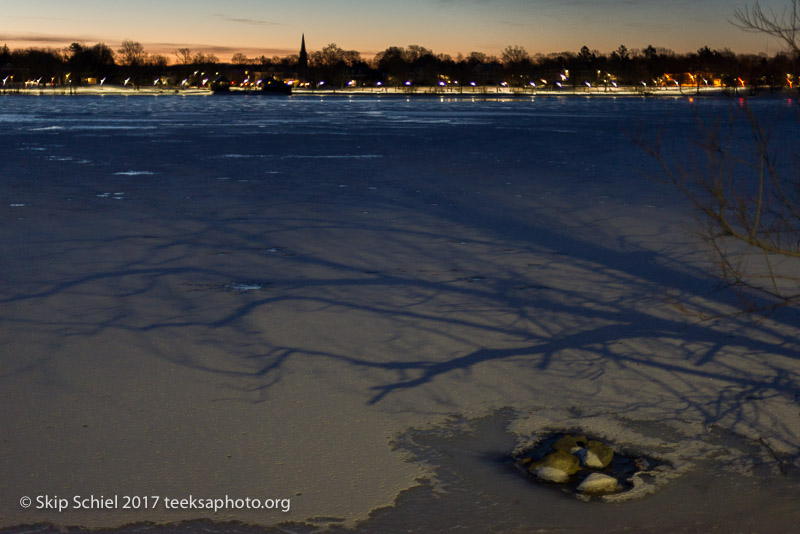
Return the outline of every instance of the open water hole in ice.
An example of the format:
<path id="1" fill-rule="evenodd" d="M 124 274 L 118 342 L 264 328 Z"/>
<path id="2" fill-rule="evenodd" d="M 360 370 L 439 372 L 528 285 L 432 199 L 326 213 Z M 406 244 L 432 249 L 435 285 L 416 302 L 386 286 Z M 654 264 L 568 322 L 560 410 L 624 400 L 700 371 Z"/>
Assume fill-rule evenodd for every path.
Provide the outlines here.
<path id="1" fill-rule="evenodd" d="M 374 510 L 368 519 L 351 528 L 327 524 L 322 517 L 318 523 L 286 523 L 273 528 L 236 523 L 215 523 L 207 520 L 168 525 L 136 524 L 109 531 L 118 534 L 183 534 L 194 532 L 258 534 L 305 534 L 328 532 L 337 534 L 410 533 L 551 533 L 574 532 L 702 534 L 715 531 L 729 534 L 762 533 L 793 534 L 800 523 L 800 508 L 796 505 L 800 482 L 797 474 L 748 476 L 727 470 L 722 462 L 703 460 L 690 471 L 647 497 L 623 503 L 583 502 L 556 489 L 541 486 L 522 476 L 511 464 L 508 453 L 516 443 L 516 438 L 505 430 L 511 413 L 501 412 L 471 422 L 467 429 L 456 424 L 451 430 L 443 427 L 427 431 L 411 431 L 404 436 L 406 444 L 401 446 L 435 469 L 436 483 L 426 482 L 401 494 L 393 506 Z M 721 437 L 728 445 L 747 448 L 753 444 L 724 432 Z M 51 532 L 47 527 L 8 530 L 11 534 Z M 662 428 L 652 427 L 653 432 L 663 432 Z"/>

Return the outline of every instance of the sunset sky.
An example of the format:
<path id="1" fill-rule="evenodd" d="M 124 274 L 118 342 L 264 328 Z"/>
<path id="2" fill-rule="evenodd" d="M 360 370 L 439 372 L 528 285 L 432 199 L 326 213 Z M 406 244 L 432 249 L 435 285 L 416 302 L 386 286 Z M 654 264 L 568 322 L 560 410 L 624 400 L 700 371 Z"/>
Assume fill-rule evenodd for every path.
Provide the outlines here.
<path id="1" fill-rule="evenodd" d="M 90 44 L 103 42 L 116 49 L 124 38 L 142 43 L 148 52 L 165 54 L 172 60 L 175 49 L 183 47 L 216 55 L 223 61 L 239 50 L 249 56 L 289 55 L 298 51 L 301 34 L 305 33 L 309 52 L 333 42 L 346 50 L 357 50 L 368 57 L 390 46 L 422 45 L 438 53 L 455 54 L 476 51 L 498 55 L 507 45 L 523 45 L 531 54 L 579 50 L 583 45 L 606 54 L 624 43 L 630 50 L 651 44 L 681 52 L 693 51 L 703 46 L 731 49 L 736 52 L 777 52 L 780 44 L 763 35 L 745 33 L 729 23 L 735 9 L 748 4 L 743 0 L 292 0 L 83 0 L 69 3 L 62 0 L 2 0 L 0 20 L 0 46 L 4 43 L 13 49 L 32 46 L 61 48 L 74 41 Z M 761 0 L 762 6 L 782 10 L 788 0 Z"/>

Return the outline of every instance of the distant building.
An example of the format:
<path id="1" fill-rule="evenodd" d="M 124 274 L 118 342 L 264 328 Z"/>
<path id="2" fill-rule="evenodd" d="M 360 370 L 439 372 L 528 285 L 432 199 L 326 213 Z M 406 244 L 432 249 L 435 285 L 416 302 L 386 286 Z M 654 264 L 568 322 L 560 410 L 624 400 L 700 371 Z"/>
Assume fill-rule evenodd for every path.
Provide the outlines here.
<path id="1" fill-rule="evenodd" d="M 229 92 L 231 85 L 231 81 L 223 75 L 220 75 L 211 82 L 210 86 L 211 90 L 216 93 Z"/>
<path id="2" fill-rule="evenodd" d="M 298 64 L 298 70 L 301 75 L 308 69 L 308 56 L 305 41 L 303 33 L 301 40 L 301 48 L 299 53 Z"/>

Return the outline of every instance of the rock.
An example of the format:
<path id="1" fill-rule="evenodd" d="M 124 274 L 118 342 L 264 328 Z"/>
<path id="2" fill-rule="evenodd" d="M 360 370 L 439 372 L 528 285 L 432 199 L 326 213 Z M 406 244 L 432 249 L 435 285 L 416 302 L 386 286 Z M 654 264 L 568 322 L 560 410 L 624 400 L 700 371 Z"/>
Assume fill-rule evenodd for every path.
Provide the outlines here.
<path id="1" fill-rule="evenodd" d="M 558 450 L 546 456 L 540 464 L 543 467 L 550 467 L 564 471 L 569 475 L 576 473 L 580 467 L 580 463 L 577 457 L 563 450 Z"/>
<path id="2" fill-rule="evenodd" d="M 583 466 L 594 469 L 601 469 L 606 467 L 600 459 L 595 452 L 587 449 L 581 449 L 577 454 L 580 459 Z"/>
<path id="3" fill-rule="evenodd" d="M 612 461 L 614 452 L 611 448 L 599 441 L 591 440 L 593 441 L 588 441 L 586 448 L 587 452 L 594 453 L 599 461 L 601 466 L 597 468 L 603 468 L 609 465 Z"/>
<path id="4" fill-rule="evenodd" d="M 569 476 L 564 470 L 546 466 L 538 468 L 535 473 L 538 479 L 548 482 L 555 483 L 563 483 L 568 481 Z"/>
<path id="5" fill-rule="evenodd" d="M 618 483 L 616 479 L 610 476 L 600 473 L 592 473 L 578 486 L 577 490 L 582 493 L 594 495 L 612 493 L 618 490 Z"/>
<path id="6" fill-rule="evenodd" d="M 585 436 L 577 436 L 565 435 L 553 444 L 553 449 L 557 451 L 559 450 L 563 450 L 570 453 L 574 453 L 581 449 L 581 443 L 585 444 L 586 440 Z"/>
<path id="7" fill-rule="evenodd" d="M 642 471 L 646 471 L 650 469 L 651 468 L 651 464 L 650 463 L 647 459 L 643 458 L 638 458 L 635 460 L 635 464 L 638 469 Z"/>

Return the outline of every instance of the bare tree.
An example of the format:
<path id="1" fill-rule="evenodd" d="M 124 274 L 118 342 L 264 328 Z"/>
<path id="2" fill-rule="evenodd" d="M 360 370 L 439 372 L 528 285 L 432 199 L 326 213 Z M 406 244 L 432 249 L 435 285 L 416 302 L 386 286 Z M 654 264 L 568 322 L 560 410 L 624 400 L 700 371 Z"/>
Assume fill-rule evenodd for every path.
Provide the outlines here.
<path id="1" fill-rule="evenodd" d="M 709 246 L 718 275 L 732 287 L 740 289 L 745 312 L 762 311 L 800 303 L 800 160 L 800 154 L 792 152 L 793 146 L 780 146 L 780 140 L 772 137 L 749 107 L 744 104 L 735 114 L 726 132 L 718 126 L 702 125 L 698 152 L 691 156 L 683 155 L 678 163 L 657 144 L 644 147 L 659 162 L 667 177 L 694 205 L 700 214 L 699 235 Z M 752 136 L 744 145 L 736 139 L 734 122 L 742 118 L 747 121 Z M 751 297 L 752 291 L 768 297 L 770 303 L 757 305 Z"/>
<path id="2" fill-rule="evenodd" d="M 330 43 L 321 50 L 322 51 L 315 52 L 311 55 L 312 63 L 318 66 L 325 67 L 333 67 L 344 62 L 344 50 L 334 43 Z"/>
<path id="3" fill-rule="evenodd" d="M 156 54 L 150 55 L 147 59 L 147 63 L 149 66 L 156 67 L 160 69 L 165 69 L 168 64 L 168 58 L 163 55 Z"/>
<path id="4" fill-rule="evenodd" d="M 118 52 L 122 64 L 129 66 L 139 66 L 145 63 L 147 56 L 143 46 L 138 42 L 130 40 L 124 40 Z"/>
<path id="5" fill-rule="evenodd" d="M 175 51 L 175 55 L 177 58 L 180 64 L 184 65 L 188 65 L 192 63 L 192 54 L 191 49 L 187 48 L 181 48 Z"/>
<path id="6" fill-rule="evenodd" d="M 251 62 L 246 55 L 240 52 L 236 52 L 238 53 L 233 54 L 231 58 L 231 63 L 235 65 L 245 65 L 251 63 Z"/>
<path id="7" fill-rule="evenodd" d="M 502 62 L 507 65 L 516 65 L 530 62 L 531 60 L 530 55 L 524 47 L 516 45 L 505 47 L 502 53 Z"/>
<path id="8" fill-rule="evenodd" d="M 771 310 L 777 307 L 800 304 L 800 156 L 793 139 L 774 138 L 746 101 L 734 112 L 728 129 L 724 130 L 717 125 L 701 124 L 700 149 L 693 157 L 685 155 L 678 161 L 664 154 L 660 142 L 644 147 L 660 163 L 667 177 L 695 206 L 701 214 L 701 236 L 710 246 L 719 275 L 732 286 L 742 289 L 746 312 Z M 765 33 L 781 39 L 790 50 L 798 54 L 799 0 L 789 0 L 789 5 L 783 12 L 765 11 L 757 2 L 749 8 L 735 11 L 736 25 L 745 30 Z M 734 132 L 735 120 L 746 120 L 750 134 L 748 142 L 739 140 Z M 768 297 L 769 303 L 758 305 L 749 297 L 753 292 Z"/>
<path id="9" fill-rule="evenodd" d="M 779 39 L 795 53 L 800 53 L 798 38 L 798 30 L 800 30 L 800 0 L 788 0 L 788 4 L 780 13 L 770 8 L 765 11 L 758 0 L 749 7 L 735 10 L 733 24 L 742 29 L 748 31 L 768 34 Z"/>
<path id="10" fill-rule="evenodd" d="M 207 65 L 219 63 L 219 59 L 213 53 L 205 54 L 202 52 L 197 52 L 192 59 L 192 63 L 198 65 Z"/>

